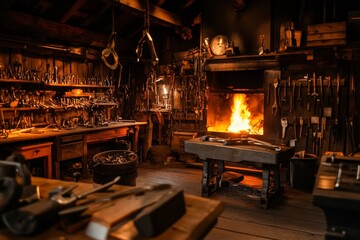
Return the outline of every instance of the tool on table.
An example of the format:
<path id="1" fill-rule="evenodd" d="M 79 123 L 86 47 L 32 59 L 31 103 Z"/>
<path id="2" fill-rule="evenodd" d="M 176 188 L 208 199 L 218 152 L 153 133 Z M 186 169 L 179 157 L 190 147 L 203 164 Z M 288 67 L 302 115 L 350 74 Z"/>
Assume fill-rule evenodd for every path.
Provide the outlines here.
<path id="1" fill-rule="evenodd" d="M 150 191 L 143 195 L 139 196 L 132 195 L 128 197 L 117 200 L 114 205 L 93 214 L 90 222 L 85 230 L 85 234 L 90 237 L 97 239 L 107 239 L 110 232 L 114 230 L 135 217 L 142 210 L 154 204 L 162 208 L 163 211 L 173 214 L 178 217 L 184 213 L 183 209 L 185 209 L 184 202 L 179 200 L 179 199 L 183 198 L 183 191 L 178 189 L 173 188 L 169 190 Z M 148 225 L 148 229 L 154 228 L 155 225 L 157 227 L 162 224 L 159 221 L 165 222 L 163 218 L 160 218 Z"/>
<path id="2" fill-rule="evenodd" d="M 281 151 L 281 147 L 269 143 L 264 141 L 249 137 L 245 135 L 239 138 L 221 138 L 214 136 L 209 135 L 205 135 L 201 137 L 202 142 L 203 141 L 207 141 L 212 142 L 223 143 L 223 144 L 228 146 L 239 145 L 253 145 L 260 146 L 271 149 L 275 151 Z"/>
<path id="3" fill-rule="evenodd" d="M 93 203 L 102 203 L 107 202 L 124 197 L 126 197 L 132 195 L 142 195 L 150 191 L 156 191 L 170 189 L 172 185 L 168 184 L 160 184 L 156 185 L 151 185 L 147 186 L 137 187 L 115 192 L 107 195 L 100 198 L 86 200 L 78 203 L 77 206 L 71 207 L 59 212 L 59 215 L 64 216 L 69 215 L 67 214 L 73 215 L 76 213 L 81 213 L 89 208 L 90 207 L 86 204 Z"/>
<path id="4" fill-rule="evenodd" d="M 146 208 L 142 211 L 135 217 L 134 222 L 141 236 L 146 237 L 153 237 L 158 235 L 164 231 L 178 220 L 186 211 L 185 204 L 184 195 L 182 190 L 175 190 L 169 192 L 164 196 L 159 201 L 152 205 Z M 174 211 L 168 211 L 173 209 L 177 209 Z M 166 221 L 162 220 L 166 219 Z"/>
<path id="5" fill-rule="evenodd" d="M 274 85 L 274 102 L 272 106 L 272 115 L 275 117 L 276 116 L 278 111 L 278 106 L 277 93 L 278 81 L 276 77 L 274 80 L 273 87 Z"/>
<path id="6" fill-rule="evenodd" d="M 286 117 L 282 117 L 281 119 L 282 135 L 282 140 L 284 141 L 286 133 L 286 128 L 288 125 L 288 121 Z"/>
<path id="7" fill-rule="evenodd" d="M 84 208 L 84 206 L 75 207 L 68 209 L 59 212 L 59 216 L 61 217 L 60 221 L 60 225 L 61 229 L 65 231 L 67 233 L 73 233 L 85 228 L 90 221 L 92 214 L 93 214 L 108 207 L 112 206 L 116 203 L 112 202 L 107 202 L 95 204 L 92 204 L 91 207 Z"/>
<path id="8" fill-rule="evenodd" d="M 281 147 L 271 144 L 267 142 L 256 139 L 250 137 L 244 136 L 246 137 L 230 139 L 223 139 L 224 145 L 230 146 L 233 145 L 251 145 L 260 146 L 266 148 L 268 148 L 275 151 L 281 151 Z"/>
<path id="9" fill-rule="evenodd" d="M 337 175 L 336 179 L 335 188 L 339 188 L 340 186 L 341 180 L 343 169 L 343 163 L 341 163 L 343 162 L 339 163 L 339 166 Z"/>
<path id="10" fill-rule="evenodd" d="M 59 211 L 72 206 L 76 203 L 76 201 L 85 197 L 90 194 L 104 190 L 108 188 L 119 181 L 121 177 L 116 177 L 114 180 L 97 188 L 91 190 L 78 195 L 73 194 L 72 191 L 77 186 L 75 185 L 57 193 L 51 196 L 47 199 L 41 199 L 36 202 L 14 210 L 7 212 L 2 215 L 2 219 L 7 228 L 13 233 L 19 235 L 29 235 L 44 229 L 49 225 L 53 223 L 57 218 Z"/>

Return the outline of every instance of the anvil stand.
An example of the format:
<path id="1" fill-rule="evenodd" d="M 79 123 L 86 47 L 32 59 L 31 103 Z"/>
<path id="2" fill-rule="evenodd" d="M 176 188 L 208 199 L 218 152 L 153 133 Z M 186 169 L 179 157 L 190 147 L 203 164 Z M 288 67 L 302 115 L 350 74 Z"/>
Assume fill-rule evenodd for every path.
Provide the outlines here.
<path id="1" fill-rule="evenodd" d="M 259 206 L 260 208 L 267 209 L 269 205 L 270 201 L 283 192 L 280 182 L 280 168 L 274 165 L 263 164 L 262 171 L 262 189 L 252 188 L 248 186 L 242 186 L 240 182 L 238 187 L 242 190 L 252 195 L 260 196 Z M 223 183 L 222 178 L 225 171 L 225 164 L 223 160 L 206 159 L 202 160 L 203 164 L 201 185 L 201 195 L 204 197 L 208 197 L 219 190 L 223 187 Z"/>
<path id="2" fill-rule="evenodd" d="M 240 190 L 253 195 L 259 196 L 260 198 L 259 206 L 262 208 L 268 208 L 270 201 L 283 192 L 280 182 L 280 165 L 289 162 L 294 153 L 294 149 L 287 147 L 282 147 L 281 151 L 276 151 L 258 146 L 243 145 L 227 146 L 218 142 L 212 142 L 202 141 L 198 138 L 185 141 L 185 152 L 197 154 L 203 162 L 203 166 L 201 184 L 201 193 L 203 197 L 209 197 L 209 196 L 223 187 L 223 178 L 225 171 L 225 161 L 238 163 L 242 162 L 246 163 L 254 163 L 262 166 L 261 173 L 262 171 L 262 185 L 261 189 L 248 186 L 240 183 L 238 186 Z"/>

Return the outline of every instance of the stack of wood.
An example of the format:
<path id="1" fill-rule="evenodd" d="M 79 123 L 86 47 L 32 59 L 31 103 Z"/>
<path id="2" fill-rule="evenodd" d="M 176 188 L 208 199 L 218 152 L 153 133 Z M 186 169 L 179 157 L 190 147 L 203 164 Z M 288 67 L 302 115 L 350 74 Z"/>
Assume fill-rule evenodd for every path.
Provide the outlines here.
<path id="1" fill-rule="evenodd" d="M 312 25 L 308 25 L 307 30 L 307 46 L 311 47 L 316 46 L 322 46 L 341 45 L 345 45 L 346 43 L 346 22 L 331 22 L 333 23 L 328 23 Z"/>

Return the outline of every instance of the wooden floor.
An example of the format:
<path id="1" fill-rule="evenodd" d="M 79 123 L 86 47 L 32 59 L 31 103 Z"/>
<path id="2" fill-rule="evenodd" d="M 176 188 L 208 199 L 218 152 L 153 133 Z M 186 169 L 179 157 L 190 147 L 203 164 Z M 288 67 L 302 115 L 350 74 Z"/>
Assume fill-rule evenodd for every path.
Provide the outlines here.
<path id="1" fill-rule="evenodd" d="M 285 184 L 285 192 L 279 200 L 273 203 L 269 209 L 260 209 L 258 206 L 258 198 L 245 195 L 232 187 L 212 195 L 210 198 L 222 201 L 224 203 L 225 209 L 219 218 L 217 224 L 208 234 L 204 240 L 250 240 L 257 239 L 312 240 L 324 239 L 324 232 L 326 224 L 323 212 L 318 208 L 312 205 L 312 198 L 311 193 L 293 189 Z M 200 196 L 201 168 L 186 167 L 183 163 L 175 162 L 165 166 L 161 165 L 142 164 L 138 169 L 138 176 L 136 180 L 136 185 L 139 186 L 147 184 L 168 183 L 183 189 L 185 193 Z M 245 176 L 245 180 L 249 181 L 251 178 Z"/>

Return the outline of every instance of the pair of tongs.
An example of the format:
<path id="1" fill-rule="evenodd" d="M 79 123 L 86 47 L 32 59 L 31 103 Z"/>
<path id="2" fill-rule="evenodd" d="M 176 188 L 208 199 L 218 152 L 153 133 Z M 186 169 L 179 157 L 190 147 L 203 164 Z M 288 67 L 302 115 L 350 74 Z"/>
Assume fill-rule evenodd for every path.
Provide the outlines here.
<path id="1" fill-rule="evenodd" d="M 107 46 L 102 52 L 102 59 L 105 65 L 109 68 L 113 70 L 115 70 L 119 64 L 121 67 L 121 65 L 119 62 L 119 58 L 116 52 L 115 47 L 116 41 L 115 22 L 115 17 L 114 8 L 113 6 L 112 13 L 112 32 L 109 39 Z M 109 60 L 113 61 L 111 62 L 113 63 L 109 63 Z"/>
<path id="2" fill-rule="evenodd" d="M 144 15 L 144 27 L 143 34 L 141 38 L 138 43 L 136 50 L 137 57 L 137 61 L 139 62 L 142 56 L 143 50 L 144 43 L 147 42 L 151 56 L 153 66 L 155 66 L 157 65 L 159 61 L 154 45 L 153 40 L 149 32 L 150 21 L 149 16 L 149 0 L 146 0 L 146 7 Z"/>
<path id="3" fill-rule="evenodd" d="M 107 46 L 102 52 L 102 59 L 105 65 L 109 68 L 113 70 L 115 70 L 117 67 L 119 63 L 119 59 L 117 54 L 115 50 L 115 40 L 116 32 L 113 32 L 110 37 L 110 39 Z M 109 63 L 108 58 L 109 60 L 110 55 L 111 57 L 110 59 L 112 59 L 113 63 Z"/>

